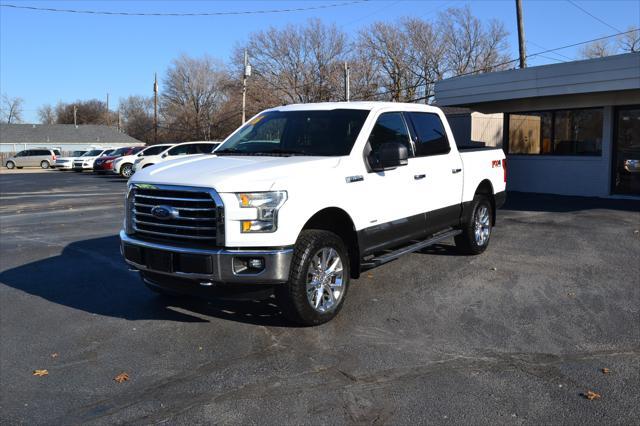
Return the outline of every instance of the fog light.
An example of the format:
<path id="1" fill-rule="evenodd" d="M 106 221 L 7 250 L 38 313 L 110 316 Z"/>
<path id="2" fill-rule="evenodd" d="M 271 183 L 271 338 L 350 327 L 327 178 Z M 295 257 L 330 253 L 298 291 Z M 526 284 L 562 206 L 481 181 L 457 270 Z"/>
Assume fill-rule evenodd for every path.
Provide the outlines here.
<path id="1" fill-rule="evenodd" d="M 253 269 L 260 269 L 260 270 L 264 268 L 264 260 L 261 258 L 251 258 L 249 261 L 249 267 Z"/>
<path id="2" fill-rule="evenodd" d="M 235 274 L 257 274 L 261 272 L 265 269 L 265 262 L 264 258 L 242 257 L 233 257 L 233 270 Z"/>

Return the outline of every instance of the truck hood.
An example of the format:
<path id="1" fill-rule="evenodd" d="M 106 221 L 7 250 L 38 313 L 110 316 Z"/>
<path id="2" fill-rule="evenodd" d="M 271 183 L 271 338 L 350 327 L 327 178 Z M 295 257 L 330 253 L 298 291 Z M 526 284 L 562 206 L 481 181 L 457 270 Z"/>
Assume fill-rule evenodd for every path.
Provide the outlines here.
<path id="1" fill-rule="evenodd" d="M 259 191 L 277 190 L 286 189 L 287 183 L 294 176 L 301 178 L 320 177 L 326 170 L 337 167 L 340 162 L 340 157 L 317 157 L 297 156 L 281 157 L 259 156 L 230 156 L 199 155 L 186 158 L 166 161 L 136 172 L 131 179 L 131 183 L 149 183 L 213 188 L 220 192 Z"/>

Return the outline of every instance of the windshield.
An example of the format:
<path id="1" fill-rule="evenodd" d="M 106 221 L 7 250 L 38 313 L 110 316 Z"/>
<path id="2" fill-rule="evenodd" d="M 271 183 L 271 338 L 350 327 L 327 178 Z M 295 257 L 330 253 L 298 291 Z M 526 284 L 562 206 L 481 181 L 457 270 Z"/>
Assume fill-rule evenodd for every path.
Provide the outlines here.
<path id="1" fill-rule="evenodd" d="M 146 149 L 139 154 L 147 156 L 152 155 L 156 155 L 162 152 L 171 146 L 169 145 L 155 145 Z"/>
<path id="2" fill-rule="evenodd" d="M 247 123 L 213 153 L 217 155 L 229 154 L 234 155 L 279 155 L 341 156 L 349 154 L 369 112 L 368 110 L 343 109 L 316 111 L 279 111 L 267 112 L 256 117 Z"/>
<path id="3" fill-rule="evenodd" d="M 84 157 L 91 157 L 99 155 L 102 151 L 103 150 L 91 150 L 82 155 Z"/>
<path id="4" fill-rule="evenodd" d="M 120 148 L 112 152 L 110 155 L 115 156 L 121 156 L 129 151 L 132 148 L 126 147 L 124 148 Z"/>

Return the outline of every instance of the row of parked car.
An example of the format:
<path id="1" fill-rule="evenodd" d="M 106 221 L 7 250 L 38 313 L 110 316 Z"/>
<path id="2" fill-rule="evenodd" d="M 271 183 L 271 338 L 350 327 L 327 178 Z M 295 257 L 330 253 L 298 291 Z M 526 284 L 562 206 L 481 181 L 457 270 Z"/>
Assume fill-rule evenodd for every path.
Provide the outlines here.
<path id="1" fill-rule="evenodd" d="M 60 170 L 72 170 L 76 172 L 91 171 L 98 173 L 114 173 L 129 178 L 138 170 L 168 160 L 184 156 L 211 153 L 219 146 L 219 142 L 199 141 L 174 144 L 158 144 L 145 147 L 102 148 L 85 151 L 74 151 L 70 157 L 62 157 L 59 150 L 47 149 L 32 149 L 19 152 L 6 160 L 5 167 L 9 169 L 27 167 L 40 167 L 44 169 L 53 168 Z"/>

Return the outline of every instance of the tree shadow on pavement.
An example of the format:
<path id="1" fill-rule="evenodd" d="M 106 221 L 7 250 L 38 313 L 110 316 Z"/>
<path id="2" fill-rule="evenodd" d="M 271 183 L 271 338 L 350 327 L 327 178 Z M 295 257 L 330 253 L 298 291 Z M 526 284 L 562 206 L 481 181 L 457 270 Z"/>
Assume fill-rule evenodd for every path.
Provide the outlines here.
<path id="1" fill-rule="evenodd" d="M 207 316 L 246 323 L 270 326 L 291 326 L 283 317 L 272 299 L 257 301 L 224 300 L 208 301 L 193 298 L 160 296 L 145 287 L 137 273 L 129 270 L 119 254 L 119 239 L 116 235 L 74 242 L 66 246 L 60 255 L 36 261 L 3 271 L 0 275 L 0 282 L 6 285 L 52 302 L 89 313 L 131 320 L 161 320 L 183 322 L 208 322 Z M 180 312 L 171 308 L 182 308 Z"/>

